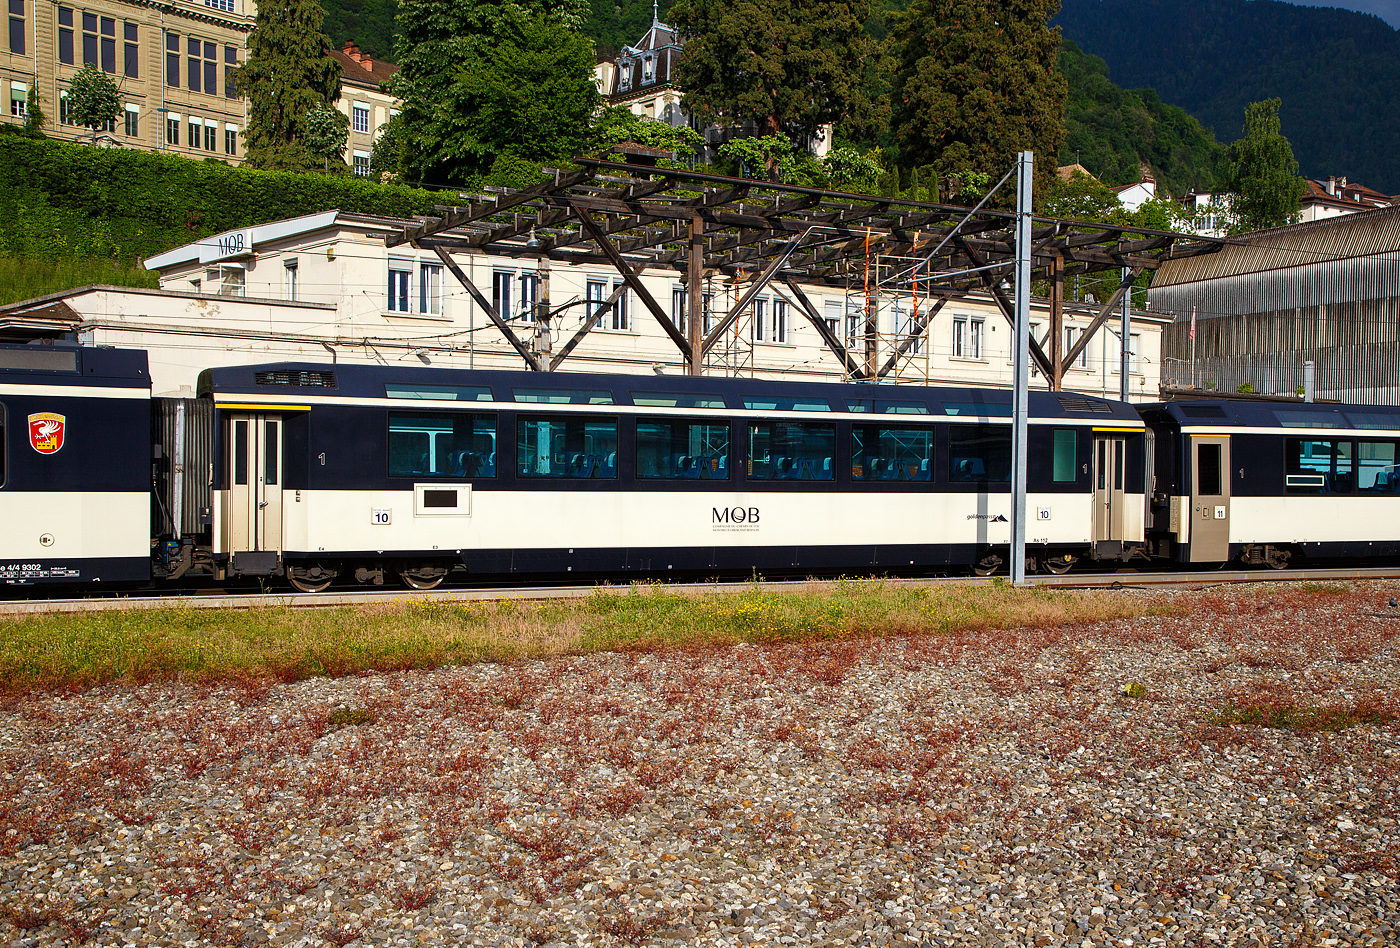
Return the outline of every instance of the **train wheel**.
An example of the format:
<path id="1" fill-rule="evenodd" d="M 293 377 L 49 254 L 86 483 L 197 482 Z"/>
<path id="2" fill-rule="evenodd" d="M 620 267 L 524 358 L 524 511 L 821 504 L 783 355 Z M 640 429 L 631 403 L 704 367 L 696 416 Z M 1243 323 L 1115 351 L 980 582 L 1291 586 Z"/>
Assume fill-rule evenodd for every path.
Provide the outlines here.
<path id="1" fill-rule="evenodd" d="M 337 576 L 337 572 L 334 568 L 318 564 L 305 567 L 287 566 L 287 579 L 294 588 L 305 593 L 318 593 L 327 589 Z"/>
<path id="2" fill-rule="evenodd" d="M 1062 575 L 1068 572 L 1077 560 L 1077 557 L 1070 554 L 1063 554 L 1063 555 L 1046 558 L 1042 561 L 1045 568 L 1048 572 L 1057 575 Z"/>
<path id="3" fill-rule="evenodd" d="M 441 585 L 449 570 L 444 567 L 417 567 L 398 570 L 400 578 L 407 587 L 417 590 L 429 590 Z"/>
<path id="4" fill-rule="evenodd" d="M 1003 558 L 996 554 L 988 554 L 976 562 L 973 567 L 974 574 L 980 576 L 989 576 L 996 572 L 1005 562 Z"/>
<path id="5" fill-rule="evenodd" d="M 1266 547 L 1265 554 L 1265 559 L 1269 566 L 1275 569 L 1281 570 L 1288 567 L 1292 554 L 1290 550 L 1283 549 L 1272 547 Z"/>

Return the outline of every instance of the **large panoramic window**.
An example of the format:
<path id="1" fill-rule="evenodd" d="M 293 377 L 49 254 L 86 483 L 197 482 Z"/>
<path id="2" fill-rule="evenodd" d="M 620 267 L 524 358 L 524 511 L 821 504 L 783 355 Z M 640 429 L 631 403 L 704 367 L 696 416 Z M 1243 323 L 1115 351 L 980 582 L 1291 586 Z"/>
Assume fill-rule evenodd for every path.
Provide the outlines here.
<path id="1" fill-rule="evenodd" d="M 1011 458 L 1011 427 L 1002 425 L 955 425 L 949 431 L 949 480 L 957 482 L 1000 482 L 1010 480 Z"/>
<path id="2" fill-rule="evenodd" d="M 496 421 L 494 415 L 460 412 L 390 412 L 388 425 L 389 477 L 487 478 L 496 476 Z"/>
<path id="3" fill-rule="evenodd" d="M 522 417 L 518 420 L 517 443 L 517 475 L 523 478 L 562 478 L 611 479 L 617 477 L 617 422 L 612 419 L 594 419 L 560 415 Z"/>
<path id="4" fill-rule="evenodd" d="M 642 478 L 694 479 L 727 479 L 729 475 L 730 429 L 727 423 L 718 424 L 689 419 L 639 419 L 637 423 L 637 477 Z"/>
<path id="5" fill-rule="evenodd" d="M 884 480 L 903 481 L 930 481 L 934 456 L 934 430 L 928 429 L 890 428 L 867 425 L 855 425 L 852 430 L 852 479 L 860 481 Z"/>
<path id="6" fill-rule="evenodd" d="M 748 477 L 757 480 L 833 480 L 835 469 L 836 426 L 832 424 L 773 420 L 750 422 L 748 426 Z"/>

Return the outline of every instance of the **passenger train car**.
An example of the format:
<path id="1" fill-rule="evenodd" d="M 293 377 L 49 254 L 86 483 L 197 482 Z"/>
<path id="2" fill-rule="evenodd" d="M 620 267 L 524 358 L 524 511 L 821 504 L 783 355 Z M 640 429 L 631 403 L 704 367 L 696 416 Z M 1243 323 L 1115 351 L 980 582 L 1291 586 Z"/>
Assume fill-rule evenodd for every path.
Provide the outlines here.
<path id="1" fill-rule="evenodd" d="M 339 576 L 375 583 L 396 575 L 412 587 L 433 586 L 456 567 L 478 576 L 538 575 L 606 577 L 918 570 L 970 567 L 986 573 L 1003 566 L 1010 537 L 1010 392 L 998 390 L 391 367 L 356 365 L 290 364 L 218 368 L 203 373 L 197 399 L 151 399 L 142 353 L 27 347 L 0 350 L 7 463 L 19 475 L 0 487 L 7 509 L 26 509 L 25 530 L 0 536 L 0 563 L 10 584 L 141 579 L 133 550 L 145 551 L 148 577 L 284 576 L 299 589 L 322 589 Z M 1081 557 L 1127 559 L 1143 549 L 1145 425 L 1129 405 L 1073 394 L 1032 393 L 1028 482 L 1032 565 L 1059 572 Z M 105 527 L 124 567 L 110 568 L 94 547 L 33 546 L 70 499 L 45 490 L 59 469 L 72 479 L 125 477 L 133 511 Z M 16 421 L 47 412 L 70 417 L 64 446 L 45 455 L 16 428 Z M 76 403 L 58 401 L 107 363 L 129 367 L 124 388 L 94 388 Z M 63 353 L 62 364 L 31 365 L 34 352 Z"/>

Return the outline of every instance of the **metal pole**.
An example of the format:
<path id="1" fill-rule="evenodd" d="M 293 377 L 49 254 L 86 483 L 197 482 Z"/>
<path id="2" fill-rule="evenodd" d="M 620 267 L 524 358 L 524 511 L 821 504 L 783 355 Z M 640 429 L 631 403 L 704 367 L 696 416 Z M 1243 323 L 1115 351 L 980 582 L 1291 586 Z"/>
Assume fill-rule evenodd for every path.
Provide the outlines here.
<path id="1" fill-rule="evenodd" d="M 1131 317 L 1130 312 L 1132 291 L 1131 287 L 1123 296 L 1120 338 L 1120 399 L 1125 402 L 1130 401 L 1130 393 Z M 1129 276 L 1128 269 L 1123 268 L 1123 280 L 1127 280 Z"/>
<path id="2" fill-rule="evenodd" d="M 1033 155 L 1030 150 L 1018 155 L 1018 174 L 1016 216 L 1015 311 L 1013 373 L 1012 478 L 1010 573 L 1013 585 L 1025 585 L 1025 568 L 1027 509 L 1026 483 L 1028 438 L 1029 328 L 1031 273 Z"/>
<path id="3" fill-rule="evenodd" d="M 1311 360 L 1307 360 L 1303 362 L 1303 375 L 1304 401 L 1310 403 L 1314 402 L 1315 398 L 1315 363 Z"/>

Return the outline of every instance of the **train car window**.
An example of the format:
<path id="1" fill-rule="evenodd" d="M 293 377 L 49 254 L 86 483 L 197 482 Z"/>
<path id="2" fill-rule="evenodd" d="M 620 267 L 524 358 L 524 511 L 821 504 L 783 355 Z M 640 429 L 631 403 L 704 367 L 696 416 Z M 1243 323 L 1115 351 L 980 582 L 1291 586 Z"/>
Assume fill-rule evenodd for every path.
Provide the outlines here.
<path id="1" fill-rule="evenodd" d="M 836 426 L 832 424 L 780 421 L 751 421 L 748 426 L 748 477 L 757 480 L 833 480 L 835 475 Z"/>
<path id="2" fill-rule="evenodd" d="M 523 478 L 560 478 L 613 479 L 617 478 L 617 457 L 618 443 L 617 422 L 612 419 L 589 419 L 571 416 L 531 416 L 518 419 L 517 444 L 517 475 Z"/>
<path id="3" fill-rule="evenodd" d="M 669 393 L 634 391 L 630 393 L 634 405 L 644 407 L 707 409 L 723 409 L 727 407 L 723 398 L 715 395 L 692 393 Z"/>
<path id="4" fill-rule="evenodd" d="M 1331 428 L 1343 428 L 1347 426 L 1340 412 L 1309 410 L 1273 410 L 1274 415 L 1282 427 Z"/>
<path id="5" fill-rule="evenodd" d="M 715 424 L 697 420 L 675 419 L 639 419 L 637 423 L 637 477 L 642 478 L 709 480 L 729 479 L 730 429 L 729 424 Z"/>
<path id="6" fill-rule="evenodd" d="M 945 414 L 956 416 L 1001 417 L 1011 417 L 1013 407 L 1009 404 L 989 404 L 969 402 L 955 402 L 943 401 L 942 406 Z"/>
<path id="7" fill-rule="evenodd" d="M 279 425 L 277 421 L 267 420 L 264 424 L 265 443 L 264 448 L 264 483 L 269 486 L 278 484 L 279 464 L 279 449 L 280 444 Z"/>
<path id="8" fill-rule="evenodd" d="M 238 420 L 234 422 L 233 447 L 233 481 L 236 486 L 248 485 L 248 434 L 249 422 L 245 420 Z"/>
<path id="9" fill-rule="evenodd" d="M 1357 485 L 1352 442 L 1348 440 L 1290 439 L 1286 443 L 1286 471 L 1285 484 L 1290 493 L 1351 493 Z"/>
<path id="10" fill-rule="evenodd" d="M 1357 485 L 1359 490 L 1371 492 L 1392 493 L 1400 493 L 1400 477 L 1397 473 L 1396 458 L 1396 446 L 1394 442 L 1361 441 L 1357 443 L 1357 460 L 1358 464 Z"/>
<path id="11" fill-rule="evenodd" d="M 496 419 L 494 415 L 459 412 L 390 412 L 388 420 L 389 477 L 492 478 L 496 476 Z"/>
<path id="12" fill-rule="evenodd" d="M 1107 439 L 1097 439 L 1096 443 L 1097 461 L 1096 465 L 1097 477 L 1096 489 L 1101 490 L 1106 489 L 1106 471 Z"/>
<path id="13" fill-rule="evenodd" d="M 0 369 L 11 369 L 56 372 L 78 372 L 78 355 L 76 351 L 26 346 L 22 348 L 0 348 Z"/>
<path id="14" fill-rule="evenodd" d="M 561 404 L 612 405 L 614 400 L 610 392 L 599 390 L 550 389 L 527 389 L 517 388 L 512 390 L 515 402 Z"/>
<path id="15" fill-rule="evenodd" d="M 752 410 L 775 411 L 816 411 L 827 412 L 831 411 L 831 405 L 824 399 L 808 397 L 794 397 L 772 396 L 770 397 L 744 397 L 743 402 L 744 408 Z"/>
<path id="16" fill-rule="evenodd" d="M 1352 426 L 1359 429 L 1376 429 L 1393 430 L 1400 429 L 1400 414 L 1362 413 L 1347 412 L 1345 416 Z"/>
<path id="17" fill-rule="evenodd" d="M 1114 453 L 1115 460 L 1114 473 L 1114 490 L 1122 490 L 1124 487 L 1124 478 L 1125 458 L 1126 452 L 1124 443 L 1120 440 Z"/>
<path id="18" fill-rule="evenodd" d="M 1011 466 L 1011 430 L 1009 426 L 997 425 L 958 425 L 952 427 L 949 434 L 949 480 L 959 482 L 997 482 L 1010 480 Z"/>
<path id="19" fill-rule="evenodd" d="M 1221 496 L 1222 492 L 1221 460 L 1222 456 L 1221 445 L 1217 443 L 1198 444 L 1196 482 L 1198 496 Z"/>
<path id="20" fill-rule="evenodd" d="M 929 481 L 931 477 L 934 452 L 934 433 L 932 429 L 896 429 L 857 424 L 852 429 L 852 478 L 859 481 L 891 480 L 896 481 Z"/>
<path id="21" fill-rule="evenodd" d="M 1078 468 L 1077 452 L 1078 434 L 1074 429 L 1054 429 L 1053 438 L 1052 480 L 1056 483 L 1072 483 L 1077 480 Z"/>
<path id="22" fill-rule="evenodd" d="M 0 405 L 0 488 L 4 488 L 7 482 L 7 445 L 6 432 L 7 410 L 4 405 Z"/>
<path id="23" fill-rule="evenodd" d="M 458 386 L 385 383 L 385 394 L 387 398 L 445 401 L 493 401 L 491 389 L 485 386 Z"/>
<path id="24" fill-rule="evenodd" d="M 881 399 L 847 399 L 845 403 L 848 412 L 856 413 L 895 414 L 907 414 L 928 415 L 930 412 L 927 404 L 922 402 L 885 400 Z"/>

